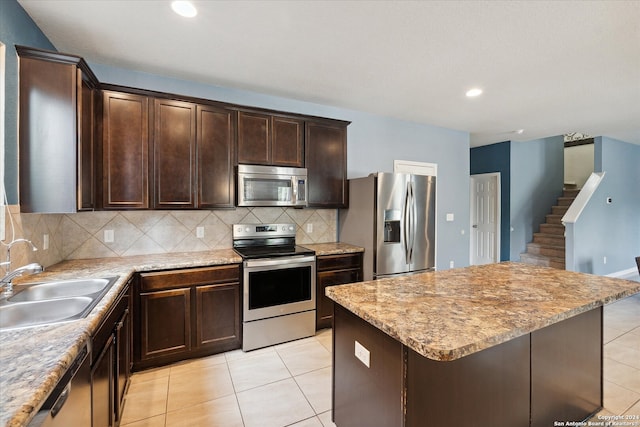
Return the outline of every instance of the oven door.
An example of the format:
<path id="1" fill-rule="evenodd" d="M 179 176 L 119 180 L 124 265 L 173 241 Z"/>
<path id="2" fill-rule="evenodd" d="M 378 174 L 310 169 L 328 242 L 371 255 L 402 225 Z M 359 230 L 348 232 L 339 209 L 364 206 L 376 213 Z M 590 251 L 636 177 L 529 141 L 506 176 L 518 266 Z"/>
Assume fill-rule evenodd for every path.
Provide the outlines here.
<path id="1" fill-rule="evenodd" d="M 243 321 L 248 322 L 316 309 L 316 275 L 315 256 L 302 256 L 300 257 L 283 257 L 264 259 L 250 260 L 244 261 L 244 275 Z"/>

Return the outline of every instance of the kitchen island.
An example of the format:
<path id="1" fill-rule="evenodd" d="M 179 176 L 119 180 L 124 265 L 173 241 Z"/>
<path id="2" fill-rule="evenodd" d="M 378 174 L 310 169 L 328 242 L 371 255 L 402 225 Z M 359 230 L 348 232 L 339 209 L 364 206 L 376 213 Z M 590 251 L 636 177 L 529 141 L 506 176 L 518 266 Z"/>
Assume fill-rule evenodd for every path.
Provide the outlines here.
<path id="1" fill-rule="evenodd" d="M 334 421 L 338 427 L 370 425 L 383 426 L 553 426 L 554 422 L 583 421 L 602 407 L 602 306 L 639 292 L 640 283 L 510 262 L 506 262 L 332 287 L 327 289 L 327 296 L 335 302 L 334 322 L 333 405 Z"/>

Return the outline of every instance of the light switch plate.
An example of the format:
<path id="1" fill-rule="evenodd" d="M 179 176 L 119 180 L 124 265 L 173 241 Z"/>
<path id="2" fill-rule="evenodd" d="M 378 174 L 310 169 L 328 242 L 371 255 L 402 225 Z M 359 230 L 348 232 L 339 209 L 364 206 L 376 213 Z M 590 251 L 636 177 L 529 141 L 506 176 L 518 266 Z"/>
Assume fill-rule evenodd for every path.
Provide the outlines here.
<path id="1" fill-rule="evenodd" d="M 452 213 L 447 213 L 446 216 L 446 220 L 447 222 L 451 222 L 454 221 L 454 214 Z"/>
<path id="2" fill-rule="evenodd" d="M 105 230 L 104 233 L 104 242 L 106 243 L 110 243 L 114 242 L 114 230 Z"/>
<path id="3" fill-rule="evenodd" d="M 201 239 L 204 238 L 204 227 L 202 226 L 198 226 L 196 229 L 196 237 Z"/>
<path id="4" fill-rule="evenodd" d="M 361 344 L 357 341 L 355 341 L 355 356 L 368 368 L 370 368 L 370 352 Z"/>

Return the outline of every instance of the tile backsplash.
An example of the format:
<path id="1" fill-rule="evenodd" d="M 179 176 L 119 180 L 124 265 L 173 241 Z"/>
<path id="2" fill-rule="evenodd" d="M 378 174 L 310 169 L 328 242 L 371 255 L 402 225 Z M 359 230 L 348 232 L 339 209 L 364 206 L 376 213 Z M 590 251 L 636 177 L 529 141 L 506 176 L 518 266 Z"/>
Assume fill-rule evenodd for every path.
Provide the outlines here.
<path id="1" fill-rule="evenodd" d="M 297 223 L 297 244 L 312 243 L 325 243 L 337 241 L 337 211 L 332 209 L 254 208 L 238 208 L 230 210 L 138 211 L 112 211 L 84 212 L 72 214 L 21 214 L 17 205 L 8 206 L 10 214 L 6 214 L 6 239 L 0 249 L 0 260 L 5 260 L 7 249 L 6 245 L 13 237 L 30 239 L 38 249 L 34 253 L 26 243 L 16 243 L 11 250 L 12 269 L 30 262 L 38 262 L 46 267 L 66 259 L 78 259 L 112 257 L 177 252 L 188 252 L 232 247 L 231 225 L 237 223 Z M 105 234 L 113 233 L 113 242 L 105 242 Z M 204 232 L 203 237 L 196 237 L 199 226 Z M 44 235 L 48 235 L 48 249 L 44 248 Z"/>

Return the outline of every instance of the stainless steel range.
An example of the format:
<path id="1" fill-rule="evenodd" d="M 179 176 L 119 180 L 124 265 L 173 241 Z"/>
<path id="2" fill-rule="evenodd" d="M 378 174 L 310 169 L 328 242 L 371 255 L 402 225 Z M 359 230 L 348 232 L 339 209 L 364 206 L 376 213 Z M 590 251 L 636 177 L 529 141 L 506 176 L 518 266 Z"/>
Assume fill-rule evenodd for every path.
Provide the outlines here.
<path id="1" fill-rule="evenodd" d="M 234 224 L 233 229 L 233 248 L 243 259 L 243 352 L 309 336 L 315 335 L 316 287 L 316 271 L 315 252 L 295 244 L 296 224 Z"/>

